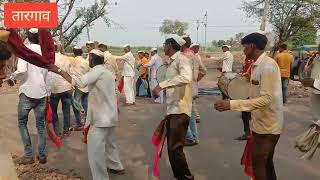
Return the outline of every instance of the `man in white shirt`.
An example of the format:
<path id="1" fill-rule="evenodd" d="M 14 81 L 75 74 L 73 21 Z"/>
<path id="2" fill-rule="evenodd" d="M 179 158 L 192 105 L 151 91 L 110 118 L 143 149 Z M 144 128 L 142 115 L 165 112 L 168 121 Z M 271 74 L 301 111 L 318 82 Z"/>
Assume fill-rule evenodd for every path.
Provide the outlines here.
<path id="1" fill-rule="evenodd" d="M 171 61 L 166 73 L 166 80 L 159 83 L 153 91 L 153 97 L 159 97 L 162 90 L 166 90 L 167 115 L 165 118 L 167 140 L 167 144 L 169 159 L 172 169 L 175 178 L 179 180 L 194 180 L 194 176 L 190 172 L 183 150 L 186 136 L 191 115 L 192 103 L 192 68 L 190 60 L 180 52 L 181 47 L 186 43 L 180 36 L 173 34 L 168 37 L 164 44 L 164 50 L 166 55 L 170 57 Z"/>
<path id="2" fill-rule="evenodd" d="M 69 130 L 70 126 L 70 110 L 72 98 L 72 85 L 59 75 L 55 73 L 51 72 L 50 71 L 51 83 L 51 91 L 50 104 L 52 109 L 53 115 L 53 124 L 55 132 L 57 136 L 61 136 L 61 132 L 59 122 L 58 111 L 58 107 L 60 100 L 62 104 L 63 118 L 63 131 L 62 136 L 67 138 L 70 134 Z M 55 65 L 59 68 L 69 73 L 70 73 L 71 63 L 69 59 L 64 55 L 59 52 L 59 48 L 58 45 L 55 45 L 56 50 L 55 57 Z"/>
<path id="3" fill-rule="evenodd" d="M 234 57 L 230 51 L 231 46 L 227 45 L 223 45 L 222 48 L 223 53 L 221 57 L 211 57 L 210 59 L 222 61 L 222 73 L 226 73 L 231 72 L 233 71 L 233 67 Z"/>
<path id="4" fill-rule="evenodd" d="M 76 87 L 74 91 L 74 100 L 81 104 L 83 109 L 84 109 L 84 118 L 82 121 L 81 116 L 79 110 L 74 107 L 76 106 L 73 106 L 73 111 L 75 115 L 77 126 L 77 128 L 82 127 L 87 113 L 88 105 L 88 86 L 81 88 Z M 89 65 L 89 61 L 83 58 L 82 56 L 83 52 L 81 47 L 76 46 L 73 48 L 74 58 L 71 64 L 71 74 L 78 75 L 76 76 L 81 76 L 87 73 L 90 69 Z"/>
<path id="5" fill-rule="evenodd" d="M 104 54 L 99 50 L 94 49 L 89 54 L 89 63 L 91 68 L 89 72 L 82 76 L 70 76 L 64 71 L 60 71 L 60 74 L 66 79 L 74 85 L 78 87 L 84 87 L 88 86 L 89 90 L 89 104 L 87 117 L 87 121 L 85 127 L 90 126 L 88 137 L 88 157 L 93 180 L 109 180 L 107 169 L 110 173 L 120 174 L 124 174 L 124 169 L 119 157 L 119 153 L 115 141 L 115 128 L 118 124 L 118 115 L 116 98 L 114 77 L 110 71 L 105 69 L 104 64 Z"/>
<path id="6" fill-rule="evenodd" d="M 98 48 L 98 49 L 104 53 L 105 67 L 112 72 L 112 73 L 116 80 L 119 74 L 119 70 L 116 60 L 116 58 L 109 52 L 107 43 L 99 43 Z"/>
<path id="7" fill-rule="evenodd" d="M 47 162 L 46 138 L 45 117 L 45 111 L 47 99 L 50 94 L 50 83 L 48 72 L 49 70 L 38 67 L 27 62 L 22 59 L 18 59 L 17 69 L 11 76 L 9 82 L 10 85 L 14 85 L 15 80 L 20 80 L 19 94 L 18 115 L 18 121 L 21 138 L 24 145 L 24 157 L 20 158 L 18 164 L 30 164 L 34 163 L 34 159 L 33 150 L 31 142 L 30 136 L 27 124 L 29 112 L 33 109 L 35 113 L 36 122 L 36 126 L 38 134 L 38 154 L 37 158 L 39 162 L 43 164 Z M 39 40 L 38 29 L 34 28 L 30 28 L 27 34 L 28 39 L 31 43 L 27 47 L 33 51 L 41 55 L 41 48 L 39 44 Z"/>
<path id="8" fill-rule="evenodd" d="M 126 99 L 126 105 L 130 106 L 131 105 L 135 105 L 135 96 L 134 87 L 135 65 L 136 61 L 131 51 L 130 45 L 128 44 L 127 44 L 123 47 L 124 49 L 125 55 L 121 56 L 117 56 L 116 59 L 120 61 L 123 61 L 124 63 L 122 74 L 122 75 L 124 79 L 124 91 Z"/>
<path id="9" fill-rule="evenodd" d="M 164 63 L 163 59 L 159 56 L 157 52 L 157 48 L 152 48 L 151 51 L 151 58 L 149 62 L 146 64 L 142 66 L 147 67 L 151 68 L 150 69 L 150 72 L 149 83 L 151 91 L 156 87 L 158 83 L 157 80 L 157 71 L 160 66 L 164 65 Z M 157 104 L 158 103 L 162 104 L 164 99 L 164 93 L 162 90 L 160 93 L 160 96 L 154 100 Z"/>
<path id="10" fill-rule="evenodd" d="M 219 101 L 215 104 L 215 108 L 219 111 L 226 111 L 230 110 L 235 111 L 240 111 L 252 112 L 252 128 L 251 128 L 253 136 L 252 155 L 252 164 L 254 176 L 258 180 L 272 180 L 277 179 L 273 161 L 276 146 L 283 128 L 283 109 L 282 90 L 280 69 L 276 62 L 272 58 L 268 57 L 264 50 L 267 44 L 268 40 L 265 35 L 258 33 L 252 33 L 243 38 L 241 43 L 244 47 L 244 52 L 247 58 L 254 60 L 252 67 L 251 77 L 250 78 L 251 86 L 249 90 L 250 94 L 250 99 L 246 100 L 223 100 Z"/>

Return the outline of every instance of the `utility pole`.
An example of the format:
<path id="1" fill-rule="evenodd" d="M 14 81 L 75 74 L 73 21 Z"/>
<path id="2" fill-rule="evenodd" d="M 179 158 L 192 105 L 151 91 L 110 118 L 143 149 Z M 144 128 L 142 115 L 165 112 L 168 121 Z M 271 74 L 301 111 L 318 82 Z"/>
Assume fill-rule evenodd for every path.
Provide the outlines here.
<path id="1" fill-rule="evenodd" d="M 261 31 L 265 31 L 266 30 L 266 26 L 269 18 L 270 6 L 271 0 L 265 0 L 264 14 L 262 18 L 262 22 L 260 28 Z"/>
<path id="2" fill-rule="evenodd" d="M 201 21 L 197 20 L 197 43 L 199 43 L 199 32 L 200 22 Z"/>
<path id="3" fill-rule="evenodd" d="M 207 10 L 204 16 L 204 20 L 205 34 L 205 52 L 207 52 L 207 27 L 208 23 L 207 25 L 208 19 L 208 17 Z"/>
<path id="4" fill-rule="evenodd" d="M 86 29 L 87 31 L 87 38 L 89 42 L 90 40 L 90 30 L 89 29 L 90 25 L 87 25 Z"/>

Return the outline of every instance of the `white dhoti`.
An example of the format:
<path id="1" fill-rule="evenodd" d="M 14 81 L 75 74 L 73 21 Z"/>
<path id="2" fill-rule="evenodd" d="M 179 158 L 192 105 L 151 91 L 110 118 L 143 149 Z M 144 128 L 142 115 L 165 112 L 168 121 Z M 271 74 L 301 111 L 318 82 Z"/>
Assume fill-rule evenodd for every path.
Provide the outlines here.
<path id="1" fill-rule="evenodd" d="M 149 81 L 149 84 L 151 91 L 155 88 L 158 84 L 157 80 L 155 78 L 151 78 Z M 161 90 L 160 95 L 157 99 L 156 97 L 155 101 L 156 103 L 160 103 L 162 104 L 164 100 L 164 92 L 162 91 Z"/>
<path id="2" fill-rule="evenodd" d="M 122 170 L 124 165 L 120 162 L 118 149 L 115 143 L 115 127 L 98 128 L 91 126 L 88 135 L 88 158 L 93 180 L 109 180 L 108 171 L 107 173 L 107 168 L 117 170 Z"/>
<path id="3" fill-rule="evenodd" d="M 134 85 L 134 77 L 128 76 L 124 76 L 124 92 L 126 99 L 126 103 L 127 103 L 131 104 L 135 102 L 135 98 Z"/>

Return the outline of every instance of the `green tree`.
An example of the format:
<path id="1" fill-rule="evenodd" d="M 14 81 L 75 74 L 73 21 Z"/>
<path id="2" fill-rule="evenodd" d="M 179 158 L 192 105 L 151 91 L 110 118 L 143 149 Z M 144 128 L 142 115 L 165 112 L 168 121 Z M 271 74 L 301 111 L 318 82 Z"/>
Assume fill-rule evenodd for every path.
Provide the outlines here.
<path id="1" fill-rule="evenodd" d="M 317 37 L 317 28 L 313 25 L 311 23 L 309 27 L 305 27 L 300 31 L 290 38 L 288 42 L 292 45 L 292 48 L 295 48 L 304 45 L 311 45 L 316 43 Z"/>
<path id="2" fill-rule="evenodd" d="M 289 40 L 298 33 L 303 30 L 311 24 L 315 24 L 320 17 L 320 4 L 318 0 L 271 0 L 270 13 L 270 23 L 273 27 L 274 32 L 276 36 L 275 39 L 275 44 L 273 50 L 274 52 L 278 49 L 279 45 Z M 243 1 L 242 8 L 249 18 L 255 18 L 259 20 L 263 17 L 264 4 L 264 0 L 254 0 L 252 1 Z"/>
<path id="3" fill-rule="evenodd" d="M 216 40 L 214 40 L 211 42 L 212 46 L 213 47 L 218 47 L 218 41 Z"/>
<path id="4" fill-rule="evenodd" d="M 217 42 L 218 47 L 221 47 L 226 44 L 226 41 L 224 40 L 218 40 L 218 44 Z"/>
<path id="5" fill-rule="evenodd" d="M 162 22 L 162 26 L 159 29 L 159 31 L 163 34 L 161 35 L 170 34 L 177 34 L 181 36 L 184 35 L 188 28 L 188 23 L 177 20 L 172 20 L 166 19 Z"/>

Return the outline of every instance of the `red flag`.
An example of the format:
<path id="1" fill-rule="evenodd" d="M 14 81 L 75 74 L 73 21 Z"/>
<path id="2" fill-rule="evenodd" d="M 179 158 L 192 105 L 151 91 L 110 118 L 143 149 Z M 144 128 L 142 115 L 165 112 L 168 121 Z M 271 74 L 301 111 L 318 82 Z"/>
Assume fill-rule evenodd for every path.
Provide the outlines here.
<path id="1" fill-rule="evenodd" d="M 82 132 L 84 136 L 82 140 L 83 143 L 87 144 L 87 138 L 90 127 L 90 125 L 88 126 L 84 128 L 83 127 L 83 132 Z"/>
<path id="2" fill-rule="evenodd" d="M 45 113 L 46 120 L 46 124 L 47 132 L 49 137 L 59 150 L 61 147 L 61 141 L 60 139 L 56 134 L 53 127 L 53 115 L 51 107 L 49 102 L 47 102 L 46 107 L 46 115 Z"/>
<path id="3" fill-rule="evenodd" d="M 120 93 L 122 93 L 124 86 L 124 77 L 122 76 L 118 82 L 118 89 Z"/>
<path id="4" fill-rule="evenodd" d="M 251 177 L 252 180 L 255 180 L 252 164 L 253 148 L 254 142 L 254 138 L 252 134 L 248 140 L 247 139 L 247 144 L 246 144 L 244 152 L 241 159 L 241 165 L 244 166 L 244 171 L 247 176 Z"/>

